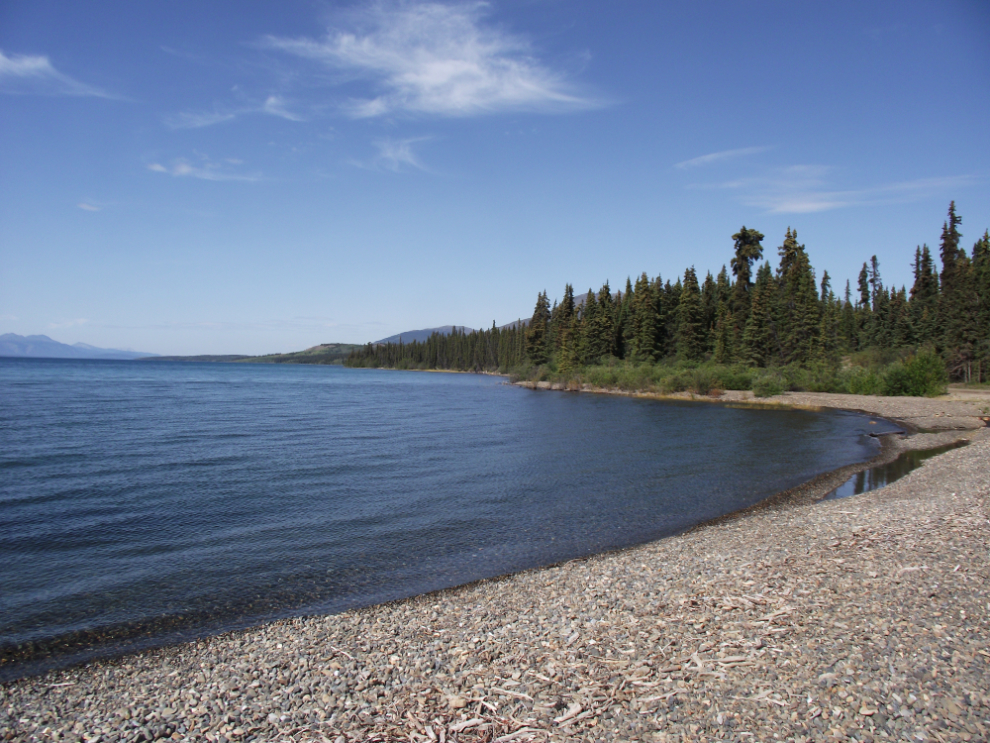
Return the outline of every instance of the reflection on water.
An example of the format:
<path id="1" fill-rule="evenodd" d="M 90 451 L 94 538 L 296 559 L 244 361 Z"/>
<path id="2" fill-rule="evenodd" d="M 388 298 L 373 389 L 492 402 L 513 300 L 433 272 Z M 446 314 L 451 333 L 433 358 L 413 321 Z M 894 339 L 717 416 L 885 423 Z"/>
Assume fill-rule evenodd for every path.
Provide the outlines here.
<path id="1" fill-rule="evenodd" d="M 929 458 L 953 449 L 966 445 L 969 441 L 958 441 L 947 445 L 924 450 L 914 450 L 903 452 L 893 461 L 870 468 L 857 473 L 841 486 L 825 496 L 824 500 L 837 499 L 860 494 L 881 488 L 895 481 L 920 466 L 923 461 Z"/>
<path id="2" fill-rule="evenodd" d="M 0 359 L 0 679 L 22 673 L 26 661 L 60 662 L 253 624 L 278 616 L 336 612 L 657 539 L 749 505 L 818 475 L 875 456 L 877 424 L 858 414 L 736 409 L 705 403 L 674 403 L 601 395 L 572 395 L 524 390 L 489 376 L 415 373 L 278 365 Z"/>

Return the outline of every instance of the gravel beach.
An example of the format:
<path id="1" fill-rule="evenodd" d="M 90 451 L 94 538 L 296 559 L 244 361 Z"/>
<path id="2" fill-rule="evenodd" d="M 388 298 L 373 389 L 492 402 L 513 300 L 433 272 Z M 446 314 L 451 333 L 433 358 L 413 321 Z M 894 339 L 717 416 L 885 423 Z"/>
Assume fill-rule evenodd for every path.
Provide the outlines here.
<path id="1" fill-rule="evenodd" d="M 843 468 L 747 510 L 659 542 L 339 615 L 300 618 L 11 682 L 0 687 L 0 738 L 12 741 L 132 741 L 165 739 L 196 741 L 560 741 L 989 740 L 990 724 L 990 432 L 981 417 L 990 414 L 990 397 L 954 395 L 936 399 L 886 398 L 798 393 L 759 403 L 854 409 L 900 422 L 914 435 L 885 437 L 883 460 L 907 448 L 927 448 L 965 438 L 970 444 L 929 459 L 920 468 L 881 490 L 840 500 L 819 501 L 861 465 Z M 750 404 L 749 393 L 727 393 L 722 402 Z"/>

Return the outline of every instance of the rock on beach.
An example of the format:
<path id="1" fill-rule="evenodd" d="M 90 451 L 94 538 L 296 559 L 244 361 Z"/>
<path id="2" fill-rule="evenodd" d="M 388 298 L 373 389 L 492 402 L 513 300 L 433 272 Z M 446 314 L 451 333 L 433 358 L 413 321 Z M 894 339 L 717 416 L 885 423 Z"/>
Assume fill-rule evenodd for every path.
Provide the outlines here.
<path id="1" fill-rule="evenodd" d="M 981 741 L 990 739 L 990 430 L 966 423 L 980 411 L 949 406 L 954 421 L 947 433 L 920 433 L 892 446 L 922 448 L 965 436 L 971 443 L 928 460 L 919 469 L 885 488 L 852 498 L 817 502 L 845 473 L 818 479 L 763 505 L 659 542 L 343 614 L 299 618 L 15 681 L 0 686 L 0 739 L 12 741 L 487 741 L 712 741 L 839 740 Z M 935 401 L 874 398 L 835 402 L 807 395 L 784 402 L 852 407 L 906 421 L 944 419 Z"/>

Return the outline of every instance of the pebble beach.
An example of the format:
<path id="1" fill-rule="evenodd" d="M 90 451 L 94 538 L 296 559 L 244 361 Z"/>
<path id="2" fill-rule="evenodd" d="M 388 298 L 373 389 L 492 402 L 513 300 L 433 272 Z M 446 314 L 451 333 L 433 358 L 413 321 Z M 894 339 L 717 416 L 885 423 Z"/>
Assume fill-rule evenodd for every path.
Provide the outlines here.
<path id="1" fill-rule="evenodd" d="M 791 393 L 757 402 L 747 393 L 725 393 L 720 403 L 855 409 L 899 423 L 909 435 L 887 435 L 878 461 L 890 460 L 906 449 L 926 449 L 965 439 L 969 444 L 939 455 L 888 487 L 841 500 L 820 500 L 864 464 L 842 468 L 741 512 L 654 543 L 341 614 L 305 617 L 61 670 L 0 685 L 0 739 L 11 741 L 441 741 L 815 741 L 819 740 L 978 741 L 990 739 L 990 433 L 990 395 L 957 394 L 929 399 Z"/>

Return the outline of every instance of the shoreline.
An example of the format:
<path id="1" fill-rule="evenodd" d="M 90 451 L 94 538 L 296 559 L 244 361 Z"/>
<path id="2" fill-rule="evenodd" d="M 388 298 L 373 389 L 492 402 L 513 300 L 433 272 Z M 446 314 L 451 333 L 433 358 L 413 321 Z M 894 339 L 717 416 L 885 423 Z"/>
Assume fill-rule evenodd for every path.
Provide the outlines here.
<path id="1" fill-rule="evenodd" d="M 817 740 L 838 727 L 866 738 L 898 737 L 903 727 L 948 739 L 987 738 L 990 706 L 984 679 L 990 674 L 984 607 L 989 576 L 987 516 L 990 433 L 980 420 L 978 402 L 905 398 L 859 398 L 859 411 L 937 433 L 883 437 L 881 453 L 870 462 L 840 468 L 748 508 L 659 541 L 342 614 L 293 619 L 49 673 L 0 685 L 0 738 L 48 741 L 55 730 L 97 733 L 122 729 L 185 739 L 295 740 L 490 740 L 515 733 L 513 740 L 764 738 L 774 732 Z M 972 444 L 938 456 L 886 488 L 843 500 L 817 501 L 855 471 L 895 457 L 905 449 L 929 448 L 963 437 Z M 909 666 L 922 662 L 891 644 L 891 636 L 924 639 L 929 678 L 915 677 Z M 934 598 L 904 591 L 938 573 L 935 603 L 954 606 L 954 613 L 925 608 Z M 848 409 L 848 401 L 799 393 L 783 404 Z M 882 645 L 890 664 L 865 661 L 866 648 Z M 873 608 L 855 629 L 846 614 L 859 615 L 865 600 Z M 780 682 L 809 664 L 819 673 Z M 934 638 L 950 657 L 932 651 Z M 829 631 L 815 632 L 825 614 Z M 844 662 L 869 670 L 846 672 Z M 864 560 L 886 569 L 865 570 Z"/>

